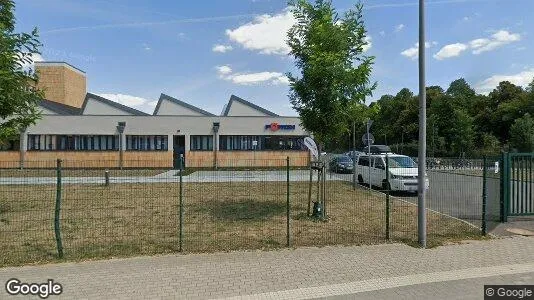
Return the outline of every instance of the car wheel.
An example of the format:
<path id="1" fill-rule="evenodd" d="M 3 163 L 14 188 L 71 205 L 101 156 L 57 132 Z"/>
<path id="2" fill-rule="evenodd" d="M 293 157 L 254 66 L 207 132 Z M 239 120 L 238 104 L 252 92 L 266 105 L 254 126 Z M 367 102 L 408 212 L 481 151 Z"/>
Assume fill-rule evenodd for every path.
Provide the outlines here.
<path id="1" fill-rule="evenodd" d="M 363 178 L 361 174 L 359 174 L 358 177 L 358 181 L 361 185 L 362 184 L 364 183 Z"/>

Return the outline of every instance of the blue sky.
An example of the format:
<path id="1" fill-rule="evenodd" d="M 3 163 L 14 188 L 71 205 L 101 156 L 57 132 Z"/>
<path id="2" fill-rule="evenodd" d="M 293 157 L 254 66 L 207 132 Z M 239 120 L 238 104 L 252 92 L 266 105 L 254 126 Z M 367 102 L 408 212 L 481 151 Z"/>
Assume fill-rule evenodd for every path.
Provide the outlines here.
<path id="1" fill-rule="evenodd" d="M 283 39 L 285 30 L 293 23 L 285 0 L 205 0 L 201 1 L 81 0 L 21 0 L 16 2 L 17 30 L 28 31 L 36 25 L 41 32 L 42 56 L 37 60 L 54 61 L 65 61 L 85 71 L 88 78 L 88 91 L 106 96 L 112 100 L 149 112 L 162 92 L 219 115 L 230 96 L 234 94 L 282 115 L 296 115 L 289 105 L 287 80 L 283 73 L 294 70 L 292 59 L 286 55 L 287 49 Z M 445 89 L 452 80 L 463 77 L 481 93 L 488 93 L 500 80 L 509 80 L 520 85 L 526 85 L 534 76 L 534 41 L 532 37 L 534 0 L 427 0 L 427 85 L 441 85 Z M 417 0 L 364 0 L 366 25 L 371 42 L 366 54 L 376 56 L 372 79 L 379 84 L 370 102 L 387 93 L 395 93 L 405 86 L 417 92 L 418 81 L 416 44 L 418 35 L 417 19 L 418 13 Z M 340 12 L 353 7 L 355 1 L 333 0 L 335 6 Z"/>

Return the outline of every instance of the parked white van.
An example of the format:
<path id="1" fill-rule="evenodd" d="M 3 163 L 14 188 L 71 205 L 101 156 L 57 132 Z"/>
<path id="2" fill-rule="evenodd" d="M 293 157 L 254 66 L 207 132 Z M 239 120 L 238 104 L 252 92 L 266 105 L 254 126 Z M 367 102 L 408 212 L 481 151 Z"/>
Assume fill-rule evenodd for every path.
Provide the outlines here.
<path id="1" fill-rule="evenodd" d="M 400 191 L 417 192 L 418 188 L 418 165 L 409 157 L 404 155 L 400 155 L 392 153 L 388 153 L 387 156 L 389 160 L 389 167 L 390 177 L 389 175 L 390 189 L 393 191 Z M 386 182 L 386 154 L 380 153 L 381 154 L 360 155 L 357 162 L 356 169 L 358 181 L 361 184 L 367 184 L 371 183 L 372 186 L 380 187 L 384 189 L 388 189 Z M 427 176 L 425 176 L 425 188 L 429 189 L 429 181 Z"/>

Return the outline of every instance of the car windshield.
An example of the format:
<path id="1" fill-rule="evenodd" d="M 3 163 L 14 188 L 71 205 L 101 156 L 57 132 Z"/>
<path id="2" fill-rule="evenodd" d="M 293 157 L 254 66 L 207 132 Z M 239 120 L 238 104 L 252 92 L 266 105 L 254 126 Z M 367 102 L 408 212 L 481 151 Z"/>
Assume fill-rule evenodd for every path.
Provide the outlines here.
<path id="1" fill-rule="evenodd" d="M 389 167 L 392 168 L 416 168 L 417 164 L 409 157 L 405 156 L 396 156 L 392 157 L 389 157 Z"/>
<path id="2" fill-rule="evenodd" d="M 338 159 L 338 163 L 339 162 L 343 163 L 352 162 L 351 158 L 347 156 L 341 156 L 343 157 L 338 157 L 337 161 Z"/>

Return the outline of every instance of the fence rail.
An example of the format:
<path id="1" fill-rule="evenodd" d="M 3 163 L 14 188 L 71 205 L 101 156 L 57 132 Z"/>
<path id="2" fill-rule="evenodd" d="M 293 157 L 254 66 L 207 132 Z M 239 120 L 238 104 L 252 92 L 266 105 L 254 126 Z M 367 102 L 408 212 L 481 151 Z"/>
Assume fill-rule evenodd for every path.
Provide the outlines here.
<path id="1" fill-rule="evenodd" d="M 336 174 L 327 169 L 319 181 L 319 171 L 302 166 L 300 161 L 285 159 L 228 161 L 225 167 L 211 168 L 200 167 L 202 162 L 187 161 L 184 168 L 152 168 L 148 160 L 137 164 L 138 168 L 124 169 L 95 169 L 92 162 L 75 161 L 35 162 L 48 168 L 24 169 L 0 169 L 0 250 L 4 255 L 0 259 L 0 266 L 66 260 L 181 252 L 187 253 L 308 246 L 373 244 L 395 241 L 417 245 L 417 197 L 413 194 L 390 192 L 379 187 L 370 188 L 365 184 L 352 185 L 352 174 Z M 467 182 L 458 174 L 434 172 L 429 170 L 431 191 L 436 191 L 427 208 L 429 246 L 436 245 L 449 241 L 482 236 L 482 181 Z M 313 202 L 322 203 L 327 212 L 325 217 L 309 208 L 310 197 Z M 491 219 L 494 194 L 487 193 L 486 218 Z M 472 190 L 461 200 L 452 191 L 457 189 L 462 184 L 461 191 Z M 491 163 L 481 164 L 484 171 Z M 317 210 L 321 205 L 313 205 Z"/>

